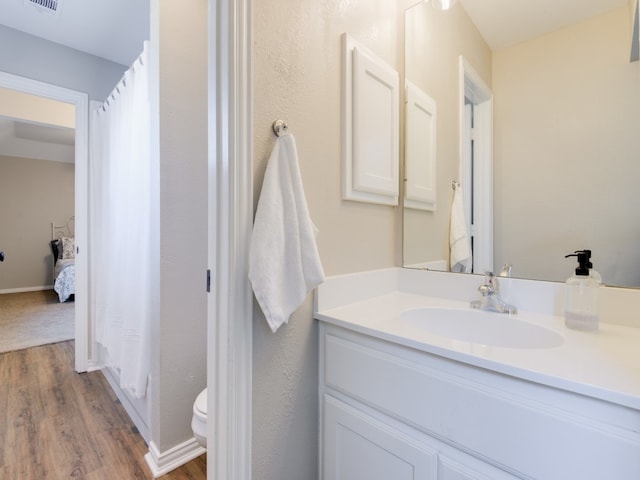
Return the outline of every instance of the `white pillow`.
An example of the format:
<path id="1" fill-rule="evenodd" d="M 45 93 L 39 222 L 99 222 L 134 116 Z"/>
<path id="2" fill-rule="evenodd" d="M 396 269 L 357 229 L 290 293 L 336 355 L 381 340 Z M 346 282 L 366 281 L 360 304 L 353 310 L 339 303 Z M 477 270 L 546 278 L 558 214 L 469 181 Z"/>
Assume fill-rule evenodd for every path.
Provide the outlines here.
<path id="1" fill-rule="evenodd" d="M 71 259 L 75 258 L 75 241 L 74 237 L 61 237 L 62 247 L 62 259 Z"/>

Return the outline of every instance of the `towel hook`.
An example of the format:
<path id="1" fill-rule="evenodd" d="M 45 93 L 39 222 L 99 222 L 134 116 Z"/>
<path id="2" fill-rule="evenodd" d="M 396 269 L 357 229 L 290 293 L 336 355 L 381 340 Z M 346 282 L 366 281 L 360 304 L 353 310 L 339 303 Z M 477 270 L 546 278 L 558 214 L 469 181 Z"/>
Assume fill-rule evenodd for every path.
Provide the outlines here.
<path id="1" fill-rule="evenodd" d="M 280 135 L 287 132 L 288 126 L 284 121 L 280 120 L 275 120 L 272 125 L 272 129 L 275 135 L 279 137 L 282 136 Z"/>
<path id="2" fill-rule="evenodd" d="M 452 188 L 453 190 L 457 190 L 460 185 L 460 183 L 454 180 L 452 182 Z"/>

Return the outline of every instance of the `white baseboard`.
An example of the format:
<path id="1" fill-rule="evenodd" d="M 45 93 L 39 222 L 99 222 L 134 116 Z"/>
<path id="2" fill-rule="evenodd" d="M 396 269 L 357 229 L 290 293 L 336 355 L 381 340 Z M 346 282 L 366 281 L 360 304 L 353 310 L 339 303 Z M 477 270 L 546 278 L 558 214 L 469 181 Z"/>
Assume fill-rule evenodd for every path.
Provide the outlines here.
<path id="1" fill-rule="evenodd" d="M 101 369 L 104 376 L 121 403 L 127 413 L 146 443 L 149 443 L 150 438 L 150 434 L 147 422 L 143 415 L 148 415 L 148 405 L 141 415 L 140 409 L 145 409 L 145 407 L 141 404 L 139 404 L 137 409 L 133 402 L 142 402 L 146 400 L 135 399 L 127 395 L 127 393 L 120 388 L 119 375 L 117 371 L 109 367 L 105 367 Z"/>
<path id="2" fill-rule="evenodd" d="M 53 289 L 53 285 L 50 285 L 46 286 L 42 286 L 26 287 L 10 289 L 6 289 L 0 290 L 0 294 L 20 293 L 38 291 L 51 290 Z"/>
<path id="3" fill-rule="evenodd" d="M 160 452 L 152 440 L 149 444 L 149 452 L 145 455 L 145 459 L 154 477 L 157 478 L 185 464 L 206 452 L 206 449 L 201 446 L 193 437 L 185 442 L 174 447 L 164 452 Z"/>
<path id="4" fill-rule="evenodd" d="M 100 371 L 104 369 L 106 367 L 102 364 L 97 362 L 93 359 L 89 359 L 87 370 L 87 372 Z"/>

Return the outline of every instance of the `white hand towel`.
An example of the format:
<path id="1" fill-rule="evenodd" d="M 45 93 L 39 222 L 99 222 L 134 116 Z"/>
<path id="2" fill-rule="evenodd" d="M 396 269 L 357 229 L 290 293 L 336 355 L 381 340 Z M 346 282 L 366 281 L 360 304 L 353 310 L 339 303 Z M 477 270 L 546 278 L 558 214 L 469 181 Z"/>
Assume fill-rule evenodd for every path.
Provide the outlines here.
<path id="1" fill-rule="evenodd" d="M 255 218 L 249 258 L 249 278 L 256 298 L 272 331 L 276 331 L 302 303 L 309 292 L 324 281 L 324 274 L 315 240 L 317 230 L 310 219 L 300 174 L 294 137 L 290 134 L 284 134 L 277 138 L 267 166 Z"/>
<path id="2" fill-rule="evenodd" d="M 463 194 L 461 186 L 457 186 L 454 192 L 453 204 L 451 209 L 450 230 L 450 270 L 453 272 L 463 272 L 467 273 L 471 271 L 472 261 L 472 256 L 469 236 L 467 230 L 464 208 Z"/>

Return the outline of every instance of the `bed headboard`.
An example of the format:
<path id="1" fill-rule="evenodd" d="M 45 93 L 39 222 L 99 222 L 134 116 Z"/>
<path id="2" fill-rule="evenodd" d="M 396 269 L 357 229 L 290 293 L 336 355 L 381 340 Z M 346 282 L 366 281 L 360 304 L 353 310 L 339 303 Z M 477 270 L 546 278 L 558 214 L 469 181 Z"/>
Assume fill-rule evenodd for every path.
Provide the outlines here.
<path id="1" fill-rule="evenodd" d="M 63 223 L 57 226 L 55 222 L 51 222 L 51 239 L 50 244 L 54 259 L 54 265 L 56 264 L 59 258 L 67 258 L 62 255 L 70 248 L 71 250 L 67 253 L 68 257 L 73 255 L 72 251 L 75 249 L 73 237 L 74 238 L 75 216 L 71 216 Z M 70 246 L 65 247 L 62 243 L 62 239 L 71 238 Z"/>
<path id="2" fill-rule="evenodd" d="M 71 216 L 63 223 L 59 225 L 56 225 L 55 222 L 51 222 L 51 241 L 56 240 L 65 237 L 74 237 L 75 223 L 75 216 Z"/>

